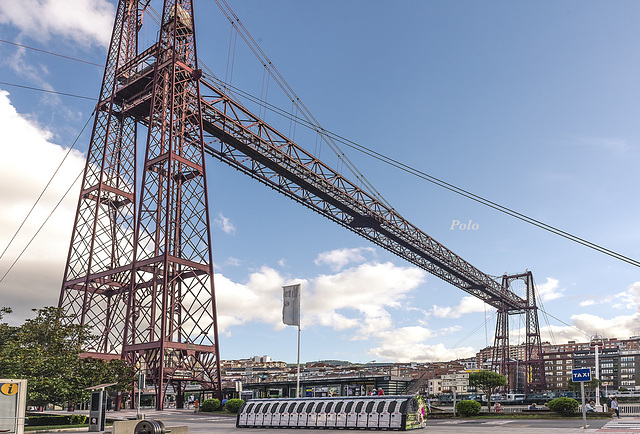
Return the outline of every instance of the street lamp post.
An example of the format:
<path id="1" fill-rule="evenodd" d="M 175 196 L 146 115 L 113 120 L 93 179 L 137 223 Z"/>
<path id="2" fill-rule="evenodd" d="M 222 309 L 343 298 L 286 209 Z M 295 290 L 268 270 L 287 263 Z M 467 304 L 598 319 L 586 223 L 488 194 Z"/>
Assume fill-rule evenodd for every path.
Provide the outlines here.
<path id="1" fill-rule="evenodd" d="M 591 341 L 594 345 L 595 357 L 595 378 L 600 382 L 599 358 L 599 345 L 603 339 L 601 335 L 595 335 L 591 337 Z M 599 383 L 596 386 L 596 407 L 597 411 L 601 411 L 600 396 L 600 388 Z"/>

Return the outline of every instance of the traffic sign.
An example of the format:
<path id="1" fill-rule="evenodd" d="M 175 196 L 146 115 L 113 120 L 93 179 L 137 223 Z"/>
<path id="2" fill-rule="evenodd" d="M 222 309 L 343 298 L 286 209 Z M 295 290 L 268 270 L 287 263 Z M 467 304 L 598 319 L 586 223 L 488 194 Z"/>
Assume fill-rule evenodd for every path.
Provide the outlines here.
<path id="1" fill-rule="evenodd" d="M 572 374 L 573 382 L 586 382 L 591 381 L 591 369 L 589 368 L 581 368 L 579 369 L 574 369 L 572 370 Z"/>

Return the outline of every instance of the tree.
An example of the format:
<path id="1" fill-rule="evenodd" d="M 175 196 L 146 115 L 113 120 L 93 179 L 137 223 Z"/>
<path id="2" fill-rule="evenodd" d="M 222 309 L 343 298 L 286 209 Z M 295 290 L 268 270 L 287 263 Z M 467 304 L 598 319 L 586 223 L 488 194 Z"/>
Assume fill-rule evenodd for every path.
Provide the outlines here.
<path id="1" fill-rule="evenodd" d="M 35 310 L 37 317 L 25 321 L 22 326 L 16 327 L 0 324 L 0 378 L 23 378 L 28 380 L 28 393 L 27 398 L 29 405 L 41 406 L 49 403 L 56 404 L 71 403 L 71 407 L 76 403 L 88 398 L 89 393 L 85 388 L 104 383 L 116 383 L 114 390 L 127 390 L 134 379 L 134 369 L 126 365 L 120 360 L 107 361 L 93 358 L 80 358 L 81 343 L 92 337 L 85 326 L 61 323 L 62 313 L 60 309 L 52 307 Z M 10 335 L 11 339 L 2 339 L 6 335 Z"/>
<path id="2" fill-rule="evenodd" d="M 598 379 L 592 377 L 592 380 L 584 382 L 585 392 L 585 398 L 587 398 L 591 395 L 589 391 L 592 391 L 595 397 L 595 392 L 597 387 L 601 386 L 602 382 Z M 569 380 L 568 385 L 568 389 L 573 391 L 577 393 L 582 391 L 581 390 L 580 382 L 574 382 L 571 380 Z"/>
<path id="3" fill-rule="evenodd" d="M 479 389 L 487 396 L 488 408 L 490 412 L 491 406 L 491 395 L 495 393 L 500 388 L 506 386 L 507 381 L 505 376 L 495 372 L 483 370 L 478 372 L 473 372 L 469 374 L 469 384 Z"/>

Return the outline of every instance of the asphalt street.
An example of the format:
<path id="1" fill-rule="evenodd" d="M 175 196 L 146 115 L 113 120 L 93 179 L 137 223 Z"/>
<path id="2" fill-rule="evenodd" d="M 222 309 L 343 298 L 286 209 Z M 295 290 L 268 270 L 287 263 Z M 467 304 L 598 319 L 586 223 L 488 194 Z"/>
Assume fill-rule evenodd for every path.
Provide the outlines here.
<path id="1" fill-rule="evenodd" d="M 416 434 L 421 432 L 436 433 L 469 433 L 473 434 L 520 433 L 534 433 L 538 434 L 555 433 L 577 433 L 581 432 L 604 433 L 640 433 L 640 417 L 625 417 L 611 420 L 587 420 L 587 429 L 583 429 L 583 419 L 570 419 L 566 420 L 550 419 L 527 420 L 521 419 L 430 419 L 425 430 L 415 430 Z M 202 413 L 196 413 L 192 410 L 182 410 L 172 409 L 162 411 L 148 410 L 144 411 L 145 418 L 159 420 L 163 422 L 166 427 L 177 426 L 188 426 L 190 434 L 203 434 L 207 433 L 224 434 L 294 434 L 318 434 L 318 429 L 257 428 L 235 428 L 235 417 Z M 136 417 L 136 412 L 131 410 L 125 410 L 117 412 L 107 412 L 107 418 L 127 419 Z M 68 414 L 65 412 L 55 412 L 59 414 Z"/>

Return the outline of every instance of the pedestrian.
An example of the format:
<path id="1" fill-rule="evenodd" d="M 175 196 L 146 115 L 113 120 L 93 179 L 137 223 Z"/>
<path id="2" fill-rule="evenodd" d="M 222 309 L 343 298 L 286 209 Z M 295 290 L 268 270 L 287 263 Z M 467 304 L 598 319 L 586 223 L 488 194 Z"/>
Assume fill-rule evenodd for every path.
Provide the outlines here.
<path id="1" fill-rule="evenodd" d="M 617 417 L 620 418 L 619 411 L 619 409 L 617 399 L 616 397 L 612 397 L 611 406 L 611 407 L 614 411 Z"/>
<path id="2" fill-rule="evenodd" d="M 606 404 L 608 411 L 611 412 L 612 410 L 611 404 L 613 396 L 609 396 L 607 399 Z"/>
<path id="3" fill-rule="evenodd" d="M 498 413 L 501 411 L 501 407 L 500 403 L 496 402 L 494 406 L 494 410 L 497 414 Z"/>

